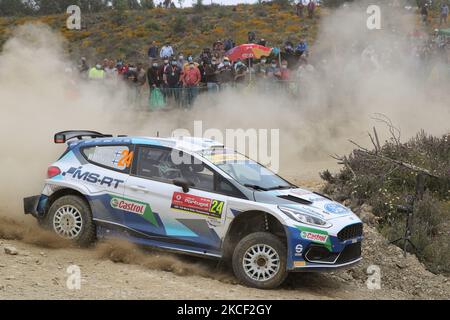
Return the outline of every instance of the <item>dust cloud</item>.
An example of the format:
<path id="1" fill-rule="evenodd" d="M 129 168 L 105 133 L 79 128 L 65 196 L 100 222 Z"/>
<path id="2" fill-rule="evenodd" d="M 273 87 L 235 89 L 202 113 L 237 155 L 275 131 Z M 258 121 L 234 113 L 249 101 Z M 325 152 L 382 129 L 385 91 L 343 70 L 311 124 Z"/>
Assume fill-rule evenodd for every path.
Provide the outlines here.
<path id="1" fill-rule="evenodd" d="M 73 129 L 89 129 L 112 134 L 153 135 L 169 136 L 177 128 L 192 129 L 194 120 L 202 120 L 204 130 L 209 128 L 226 129 L 280 129 L 280 173 L 296 177 L 311 173 L 316 175 L 319 170 L 337 167 L 329 154 L 345 154 L 353 149 L 347 138 L 368 144 L 367 131 L 376 123 L 371 117 L 376 113 L 384 113 L 401 130 L 403 141 L 422 128 L 431 135 L 449 132 L 450 112 L 448 105 L 450 91 L 441 84 L 446 82 L 429 77 L 419 63 L 418 57 L 412 51 L 408 34 L 416 28 L 416 17 L 393 7 L 382 6 L 382 29 L 370 31 L 366 26 L 366 1 L 360 1 L 334 11 L 323 17 L 317 41 L 312 48 L 309 60 L 316 70 L 303 77 L 300 97 L 294 97 L 287 91 L 270 92 L 247 87 L 199 96 L 192 110 L 186 111 L 179 110 L 147 112 L 130 104 L 128 98 L 130 94 L 125 85 L 117 84 L 112 87 L 103 84 L 89 83 L 78 78 L 76 67 L 66 53 L 64 39 L 54 31 L 42 24 L 28 24 L 18 27 L 12 37 L 5 43 L 0 54 L 0 128 L 1 144 L 0 173 L 0 215 L 23 220 L 22 197 L 40 193 L 46 169 L 64 150 L 64 146 L 53 144 L 53 134 L 58 131 Z M 389 138 L 385 132 L 380 131 L 381 139 Z"/>
<path id="2" fill-rule="evenodd" d="M 144 251 L 133 244 L 122 240 L 108 240 L 98 244 L 95 249 L 99 259 L 106 259 L 116 263 L 139 265 L 149 269 L 170 272 L 180 276 L 191 276 L 195 275 L 216 280 L 227 283 L 236 283 L 236 280 L 232 274 L 224 271 L 216 261 L 211 260 L 210 264 L 203 262 L 196 262 L 192 261 L 194 258 L 187 257 L 183 258 L 179 256 L 173 256 L 169 254 L 156 251 Z"/>

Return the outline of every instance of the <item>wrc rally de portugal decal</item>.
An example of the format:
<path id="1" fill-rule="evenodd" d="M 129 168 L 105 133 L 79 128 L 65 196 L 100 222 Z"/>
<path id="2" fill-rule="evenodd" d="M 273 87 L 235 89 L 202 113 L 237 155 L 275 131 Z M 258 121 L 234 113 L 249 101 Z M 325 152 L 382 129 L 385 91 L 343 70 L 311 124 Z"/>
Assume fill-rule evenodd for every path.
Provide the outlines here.
<path id="1" fill-rule="evenodd" d="M 216 218 L 221 218 L 224 202 L 218 200 L 195 196 L 178 192 L 174 192 L 172 199 L 171 208 L 174 209 L 194 213 L 205 215 Z"/>

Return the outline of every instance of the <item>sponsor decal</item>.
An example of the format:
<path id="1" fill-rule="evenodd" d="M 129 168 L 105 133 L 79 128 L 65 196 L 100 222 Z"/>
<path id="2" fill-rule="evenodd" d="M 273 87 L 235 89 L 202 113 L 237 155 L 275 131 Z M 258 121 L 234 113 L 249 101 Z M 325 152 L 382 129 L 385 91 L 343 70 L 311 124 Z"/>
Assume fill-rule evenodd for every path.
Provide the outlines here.
<path id="1" fill-rule="evenodd" d="M 180 210 L 193 213 L 201 214 L 216 218 L 221 218 L 222 213 L 224 205 L 224 201 L 217 200 L 203 197 L 196 196 L 178 192 L 174 192 L 172 199 L 171 206 L 172 209 Z"/>
<path id="2" fill-rule="evenodd" d="M 349 209 L 342 205 L 338 203 L 332 202 L 325 204 L 324 208 L 327 212 L 337 214 L 344 214 L 349 213 Z"/>
<path id="3" fill-rule="evenodd" d="M 159 225 L 155 215 L 152 210 L 149 204 L 135 200 L 127 198 L 115 196 L 111 195 L 110 205 L 113 209 L 122 210 L 126 212 L 133 213 L 141 216 L 155 226 L 158 227 Z"/>
<path id="4" fill-rule="evenodd" d="M 124 211 L 125 211 L 142 215 L 144 215 L 147 205 L 145 204 L 135 202 L 123 199 L 116 198 L 112 198 L 110 202 L 111 206 L 116 209 L 120 209 Z"/>
<path id="5" fill-rule="evenodd" d="M 215 164 L 226 162 L 230 162 L 247 161 L 248 159 L 244 156 L 240 154 L 235 153 L 232 153 L 228 154 L 220 154 L 206 155 L 205 158 L 206 158 L 210 161 Z"/>
<path id="6" fill-rule="evenodd" d="M 303 267 L 307 264 L 306 263 L 305 261 L 294 261 L 294 267 Z"/>
<path id="7" fill-rule="evenodd" d="M 91 184 L 95 184 L 101 186 L 105 186 L 105 187 L 117 189 L 120 185 L 124 183 L 124 180 L 116 179 L 112 177 L 104 176 L 100 175 L 100 174 L 82 170 L 82 166 L 78 167 L 79 168 L 71 167 L 66 171 L 62 173 L 62 176 L 68 176 L 73 179 L 87 182 Z"/>
<path id="8" fill-rule="evenodd" d="M 326 243 L 327 239 L 328 239 L 328 235 L 321 234 L 312 232 L 304 231 L 301 232 L 301 237 L 304 239 L 316 242 L 322 243 Z"/>
<path id="9" fill-rule="evenodd" d="M 303 251 L 303 245 L 301 244 L 297 244 L 295 247 L 295 256 L 301 256 Z"/>
<path id="10" fill-rule="evenodd" d="M 327 249 L 331 251 L 331 241 L 330 237 L 326 231 L 304 226 L 297 226 L 297 228 L 300 232 L 300 238 L 309 241 L 316 243 L 323 244 Z"/>

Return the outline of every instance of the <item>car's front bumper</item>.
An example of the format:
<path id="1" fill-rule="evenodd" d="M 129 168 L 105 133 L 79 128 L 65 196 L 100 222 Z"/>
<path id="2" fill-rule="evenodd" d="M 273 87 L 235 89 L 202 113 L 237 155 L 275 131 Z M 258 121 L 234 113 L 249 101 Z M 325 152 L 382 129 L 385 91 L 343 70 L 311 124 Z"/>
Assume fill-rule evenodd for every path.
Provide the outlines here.
<path id="1" fill-rule="evenodd" d="M 344 269 L 349 268 L 359 263 L 362 259 L 362 257 L 360 257 L 356 259 L 355 260 L 344 263 L 336 264 L 309 264 L 306 262 L 302 263 L 297 266 L 295 266 L 296 262 L 294 262 L 294 267 L 288 271 L 293 272 L 310 272 L 314 271 L 325 272 L 330 272 L 334 271 L 338 269 Z"/>

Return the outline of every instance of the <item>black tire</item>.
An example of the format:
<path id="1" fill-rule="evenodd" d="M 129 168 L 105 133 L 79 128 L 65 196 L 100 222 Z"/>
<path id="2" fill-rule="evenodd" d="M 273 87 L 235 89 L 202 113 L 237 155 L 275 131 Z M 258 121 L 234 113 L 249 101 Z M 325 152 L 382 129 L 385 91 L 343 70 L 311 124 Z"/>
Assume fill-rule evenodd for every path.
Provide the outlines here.
<path id="1" fill-rule="evenodd" d="M 85 247 L 90 245 L 95 242 L 96 238 L 96 228 L 92 218 L 91 210 L 89 204 L 82 198 L 78 196 L 74 195 L 67 195 L 59 198 L 52 203 L 46 216 L 46 224 L 49 229 L 61 236 L 67 238 L 56 230 L 54 223 L 54 219 L 55 215 L 59 209 L 65 206 L 72 206 L 76 208 L 80 213 L 82 222 L 81 229 L 75 237 L 71 238 L 74 242 L 81 246 Z"/>
<path id="2" fill-rule="evenodd" d="M 285 244 L 276 236 L 267 232 L 256 232 L 248 235 L 239 241 L 234 250 L 232 261 L 233 270 L 236 277 L 247 286 L 263 289 L 272 289 L 281 285 L 287 277 L 287 272 L 286 268 L 287 264 L 287 252 Z M 278 254 L 279 260 L 279 265 L 278 270 L 274 273 L 270 279 L 264 280 L 258 280 L 254 279 L 245 271 L 243 263 L 246 252 L 255 245 L 265 245 L 270 247 Z"/>

